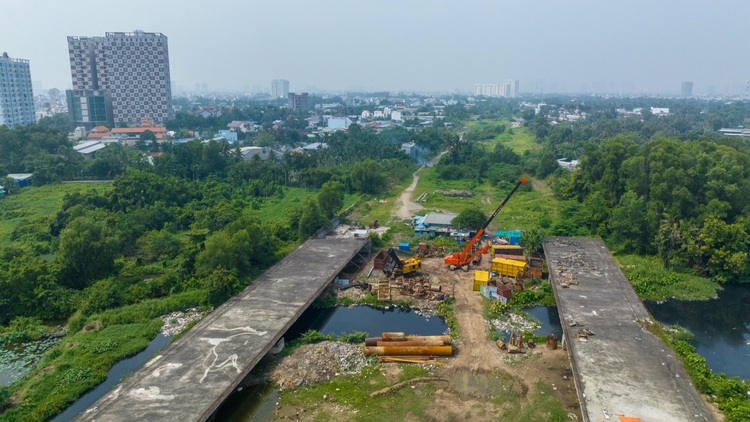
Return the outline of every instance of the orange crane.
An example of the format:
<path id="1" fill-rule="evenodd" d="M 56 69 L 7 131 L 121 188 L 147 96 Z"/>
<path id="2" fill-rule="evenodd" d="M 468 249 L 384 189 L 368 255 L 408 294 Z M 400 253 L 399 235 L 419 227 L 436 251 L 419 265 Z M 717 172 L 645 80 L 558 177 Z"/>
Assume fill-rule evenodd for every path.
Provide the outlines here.
<path id="1" fill-rule="evenodd" d="M 477 231 L 477 232 L 467 244 L 463 251 L 459 252 L 453 252 L 444 258 L 444 263 L 452 269 L 462 268 L 467 272 L 470 264 L 477 265 L 481 260 L 481 255 L 486 254 L 490 246 L 489 244 L 480 248 L 475 248 L 475 246 L 497 214 L 503 209 L 506 203 L 522 184 L 527 182 L 526 178 L 521 177 L 519 181 L 498 207 L 491 215 L 483 227 Z"/>

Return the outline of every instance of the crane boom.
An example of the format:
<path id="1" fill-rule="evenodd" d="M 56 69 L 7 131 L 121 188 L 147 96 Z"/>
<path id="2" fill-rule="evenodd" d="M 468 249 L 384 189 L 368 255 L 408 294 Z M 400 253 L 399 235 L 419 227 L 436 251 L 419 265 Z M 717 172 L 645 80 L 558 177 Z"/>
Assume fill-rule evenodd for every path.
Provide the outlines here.
<path id="1" fill-rule="evenodd" d="M 457 268 L 467 266 L 475 261 L 476 257 L 487 252 L 488 246 L 477 250 L 472 253 L 472 250 L 477 242 L 482 236 L 487 228 L 500 211 L 502 210 L 509 199 L 511 198 L 521 185 L 527 182 L 526 178 L 521 177 L 519 181 L 501 203 L 490 216 L 482 228 L 481 227 L 467 244 L 463 251 L 459 252 L 455 252 L 447 256 L 444 260 L 445 265 L 453 266 Z"/>

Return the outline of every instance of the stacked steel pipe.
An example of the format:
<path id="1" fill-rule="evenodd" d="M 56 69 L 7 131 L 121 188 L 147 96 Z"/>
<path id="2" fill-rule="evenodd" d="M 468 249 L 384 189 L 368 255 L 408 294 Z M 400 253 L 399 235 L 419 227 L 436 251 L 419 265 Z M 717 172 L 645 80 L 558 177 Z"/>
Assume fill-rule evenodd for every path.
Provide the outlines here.
<path id="1" fill-rule="evenodd" d="M 453 350 L 450 344 L 450 336 L 445 335 L 437 336 L 407 336 L 402 332 L 383 332 L 381 337 L 367 338 L 365 342 L 364 355 L 391 356 L 452 356 Z"/>

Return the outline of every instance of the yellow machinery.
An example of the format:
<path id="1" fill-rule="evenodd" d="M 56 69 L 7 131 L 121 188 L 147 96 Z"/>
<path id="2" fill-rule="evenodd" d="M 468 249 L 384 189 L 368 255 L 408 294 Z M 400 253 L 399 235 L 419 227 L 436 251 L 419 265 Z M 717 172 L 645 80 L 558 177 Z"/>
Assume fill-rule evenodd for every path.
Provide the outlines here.
<path id="1" fill-rule="evenodd" d="M 388 255 L 383 266 L 383 271 L 387 278 L 396 277 L 402 275 L 410 275 L 420 270 L 422 265 L 422 261 L 416 257 L 411 257 L 403 261 L 398 256 L 393 248 L 388 248 Z"/>

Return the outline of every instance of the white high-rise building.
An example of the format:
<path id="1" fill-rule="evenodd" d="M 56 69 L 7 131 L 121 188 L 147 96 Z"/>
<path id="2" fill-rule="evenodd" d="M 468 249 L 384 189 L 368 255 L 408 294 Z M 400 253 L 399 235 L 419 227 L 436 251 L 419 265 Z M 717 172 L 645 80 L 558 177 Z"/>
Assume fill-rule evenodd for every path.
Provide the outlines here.
<path id="1" fill-rule="evenodd" d="M 476 84 L 474 87 L 474 95 L 476 96 L 497 97 L 501 96 L 501 86 L 498 84 Z"/>
<path id="2" fill-rule="evenodd" d="M 73 89 L 69 97 L 69 110 L 75 110 L 76 98 L 80 104 L 82 98 L 96 95 L 103 97 L 111 96 L 111 113 L 115 124 L 139 125 L 144 117 L 157 124 L 161 124 L 174 117 L 171 101 L 171 86 L 167 38 L 164 34 L 135 31 L 131 33 L 117 32 L 107 32 L 104 37 L 68 37 L 68 43 Z M 83 116 L 71 116 L 72 121 Z"/>
<path id="3" fill-rule="evenodd" d="M 28 60 L 10 58 L 7 53 L 3 53 L 0 57 L 0 125 L 5 125 L 11 128 L 17 125 L 29 125 L 35 123 L 35 118 L 32 85 L 29 62 Z"/>
<path id="4" fill-rule="evenodd" d="M 272 80 L 272 84 L 271 95 L 275 98 L 287 98 L 289 93 L 289 81 L 282 79 L 278 79 L 276 80 Z"/>
<path id="5" fill-rule="evenodd" d="M 503 95 L 509 98 L 515 98 L 519 96 L 519 82 L 518 80 L 508 79 L 505 84 L 506 88 L 506 95 Z"/>

